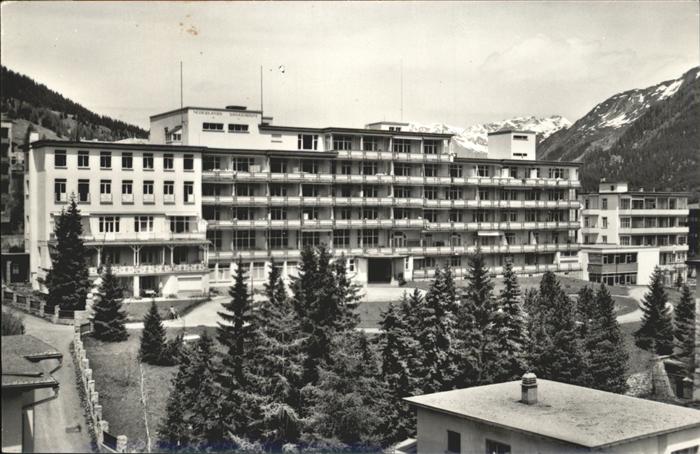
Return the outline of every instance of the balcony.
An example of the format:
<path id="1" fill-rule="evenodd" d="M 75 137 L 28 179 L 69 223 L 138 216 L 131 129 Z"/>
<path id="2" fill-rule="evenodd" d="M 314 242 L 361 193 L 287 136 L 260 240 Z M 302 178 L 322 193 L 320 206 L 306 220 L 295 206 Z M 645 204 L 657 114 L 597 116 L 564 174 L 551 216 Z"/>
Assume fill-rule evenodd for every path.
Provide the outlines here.
<path id="1" fill-rule="evenodd" d="M 204 229 L 199 229 L 202 231 L 185 232 L 112 232 L 89 234 L 85 234 L 81 237 L 86 244 L 91 245 L 98 245 L 117 242 L 120 243 L 137 243 L 141 242 L 158 243 L 167 243 L 176 240 L 185 241 L 193 241 L 199 243 L 206 242 L 206 234 Z"/>
<path id="2" fill-rule="evenodd" d="M 513 270 L 519 274 L 534 274 L 543 273 L 546 271 L 560 272 L 579 271 L 581 270 L 581 265 L 577 263 L 571 263 L 569 264 L 550 264 L 528 265 L 521 265 L 513 266 Z M 434 277 L 434 269 L 422 269 L 413 271 L 413 279 L 429 279 Z M 466 277 L 469 269 L 463 268 L 458 268 L 453 270 L 458 278 Z M 492 267 L 488 270 L 494 274 L 502 274 L 504 270 L 504 267 Z"/>
<path id="3" fill-rule="evenodd" d="M 634 227 L 620 228 L 618 232 L 622 235 L 631 235 L 654 234 L 688 234 L 689 230 L 689 227 Z"/>
<path id="4" fill-rule="evenodd" d="M 164 194 L 164 203 L 168 204 L 172 204 L 175 203 L 175 198 L 174 194 Z M 145 199 L 144 200 L 145 202 Z"/>
<path id="5" fill-rule="evenodd" d="M 649 217 L 658 216 L 689 216 L 689 211 L 688 207 L 683 209 L 619 209 L 619 216 L 651 216 Z"/>
<path id="6" fill-rule="evenodd" d="M 110 193 L 104 194 L 106 193 L 102 193 L 101 195 L 100 193 L 100 203 L 112 203 L 112 194 Z"/>
<path id="7" fill-rule="evenodd" d="M 150 204 L 155 203 L 155 198 L 154 194 L 143 194 L 143 203 L 145 203 Z M 173 198 L 173 203 L 174 201 L 174 196 Z"/>
<path id="8" fill-rule="evenodd" d="M 208 266 L 204 263 L 193 263 L 191 264 L 157 265 L 141 264 L 143 265 L 113 265 L 112 268 L 113 273 L 118 276 L 141 275 L 166 274 L 181 273 L 201 273 L 208 272 Z M 99 273 L 97 267 L 89 267 L 89 274 L 96 277 Z"/>
<path id="9" fill-rule="evenodd" d="M 121 194 L 121 202 L 124 204 L 133 204 L 134 202 L 134 198 L 133 194 Z"/>
<path id="10" fill-rule="evenodd" d="M 55 193 L 54 196 L 54 201 L 57 203 L 65 203 L 69 200 L 68 199 L 67 193 Z"/>

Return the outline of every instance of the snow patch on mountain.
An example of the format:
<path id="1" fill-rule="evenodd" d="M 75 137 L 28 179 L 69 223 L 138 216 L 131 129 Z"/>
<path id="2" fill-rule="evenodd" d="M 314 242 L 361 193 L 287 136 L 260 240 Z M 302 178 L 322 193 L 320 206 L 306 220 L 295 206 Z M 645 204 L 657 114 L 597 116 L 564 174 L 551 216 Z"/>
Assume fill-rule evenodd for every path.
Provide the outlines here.
<path id="1" fill-rule="evenodd" d="M 657 89 L 655 93 L 661 92 L 661 93 L 657 100 L 662 100 L 667 98 L 671 96 L 676 93 L 683 83 L 683 79 L 679 79 L 674 81 L 668 86 L 662 85 Z"/>
<path id="2" fill-rule="evenodd" d="M 558 115 L 548 117 L 518 117 L 495 122 L 474 125 L 464 128 L 438 123 L 430 124 L 410 123 L 407 129 L 409 131 L 454 134 L 453 143 L 458 147 L 476 153 L 488 153 L 488 133 L 506 129 L 529 131 L 536 132 L 539 140 L 543 140 L 561 129 L 570 127 L 572 123 L 567 119 Z"/>

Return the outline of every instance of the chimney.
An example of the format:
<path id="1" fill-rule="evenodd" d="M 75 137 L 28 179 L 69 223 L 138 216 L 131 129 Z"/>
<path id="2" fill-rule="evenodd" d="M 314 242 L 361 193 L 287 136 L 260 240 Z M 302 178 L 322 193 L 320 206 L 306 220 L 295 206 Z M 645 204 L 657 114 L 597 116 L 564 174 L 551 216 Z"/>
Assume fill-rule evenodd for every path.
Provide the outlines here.
<path id="1" fill-rule="evenodd" d="M 538 399 L 537 396 L 537 379 L 534 373 L 529 372 L 524 374 L 522 378 L 521 387 L 522 395 L 521 402 L 530 405 L 536 404 Z"/>

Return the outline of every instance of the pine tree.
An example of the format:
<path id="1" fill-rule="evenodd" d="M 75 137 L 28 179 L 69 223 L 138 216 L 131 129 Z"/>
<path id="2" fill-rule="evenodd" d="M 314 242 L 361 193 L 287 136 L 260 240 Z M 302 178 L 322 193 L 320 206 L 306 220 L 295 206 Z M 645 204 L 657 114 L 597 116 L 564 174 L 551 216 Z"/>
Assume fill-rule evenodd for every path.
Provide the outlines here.
<path id="1" fill-rule="evenodd" d="M 172 379 L 172 388 L 167 400 L 165 412 L 165 416 L 158 429 L 158 440 L 157 444 L 160 450 L 166 452 L 174 452 L 183 450 L 190 446 L 192 439 L 192 433 L 189 422 L 187 418 L 187 414 L 190 407 L 190 403 L 186 397 L 191 392 L 186 381 L 187 372 L 192 353 L 188 348 L 184 348 L 179 359 L 179 366 L 177 375 Z"/>
<path id="2" fill-rule="evenodd" d="M 503 279 L 504 287 L 501 291 L 498 300 L 498 306 L 494 319 L 493 333 L 494 351 L 497 352 L 490 366 L 491 371 L 488 375 L 492 378 L 493 383 L 513 380 L 520 378 L 526 369 L 525 362 L 525 353 L 527 341 L 525 330 L 523 315 L 519 305 L 521 293 L 516 274 L 510 262 L 505 262 Z"/>
<path id="3" fill-rule="evenodd" d="M 590 375 L 590 385 L 594 388 L 609 392 L 622 393 L 626 392 L 626 380 L 625 375 L 627 367 L 628 356 L 617 319 L 615 313 L 615 303 L 606 286 L 602 283 L 595 297 L 595 304 L 590 325 L 590 329 L 585 340 L 588 367 Z"/>
<path id="4" fill-rule="evenodd" d="M 677 274 L 676 279 L 674 283 L 674 287 L 678 290 L 680 291 L 684 285 L 683 274 L 683 273 L 679 271 Z"/>
<path id="5" fill-rule="evenodd" d="M 379 343 L 381 351 L 381 374 L 383 382 L 387 385 L 391 405 L 389 413 L 385 415 L 385 431 L 393 441 L 403 440 L 415 431 L 415 417 L 412 410 L 401 399 L 417 394 L 416 389 L 413 365 L 416 363 L 416 350 L 417 344 L 411 334 L 411 326 L 407 324 L 402 308 L 391 303 L 382 314 L 379 324 L 381 328 Z M 408 295 L 404 293 L 401 306 L 408 306 Z"/>
<path id="6" fill-rule="evenodd" d="M 162 365 L 166 360 L 165 356 L 167 351 L 167 346 L 165 329 L 155 301 L 152 301 L 149 311 L 144 318 L 144 328 L 141 336 L 139 356 L 141 361 L 153 365 Z"/>
<path id="7" fill-rule="evenodd" d="M 88 270 L 86 262 L 87 252 L 81 238 L 82 233 L 81 216 L 75 198 L 71 196 L 67 210 L 62 210 L 60 216 L 56 219 L 54 232 L 56 241 L 51 254 L 52 265 L 44 282 L 48 290 L 47 303 L 47 310 L 53 310 L 53 307 L 58 306 L 63 310 L 83 310 L 90 286 Z"/>
<path id="8" fill-rule="evenodd" d="M 99 298 L 97 302 L 94 306 L 93 327 L 93 335 L 98 339 L 105 341 L 113 342 L 124 341 L 129 337 L 125 327 L 126 315 L 122 308 L 122 290 L 118 285 L 117 277 L 113 274 L 111 264 L 107 263 L 102 276 L 102 281 L 98 290 Z"/>
<path id="9" fill-rule="evenodd" d="M 681 291 L 681 298 L 674 312 L 674 334 L 679 359 L 687 364 L 687 375 L 691 376 L 694 371 L 695 367 L 694 355 L 695 351 L 695 337 L 696 323 L 695 300 L 688 285 L 683 285 Z"/>
<path id="10" fill-rule="evenodd" d="M 218 342 L 225 348 L 222 364 L 223 373 L 230 380 L 234 380 L 240 385 L 246 384 L 244 369 L 249 347 L 250 349 L 254 336 L 254 317 L 251 298 L 247 284 L 247 275 L 243 263 L 239 261 L 236 268 L 234 283 L 229 292 L 231 298 L 230 302 L 222 303 L 224 310 L 217 313 L 224 322 L 218 322 L 217 333 Z"/>
<path id="11" fill-rule="evenodd" d="M 456 357 L 455 318 L 454 308 L 456 304 L 456 297 L 450 270 L 436 268 L 434 278 L 422 304 L 417 307 L 416 316 L 417 323 L 416 330 L 416 338 L 420 346 L 420 362 L 416 371 L 416 376 L 419 382 L 423 393 L 429 393 L 443 391 L 450 389 L 457 371 Z"/>
<path id="12" fill-rule="evenodd" d="M 489 383 L 493 380 L 494 368 L 497 355 L 494 336 L 494 321 L 496 307 L 493 296 L 493 286 L 483 254 L 478 253 L 469 257 L 469 270 L 467 278 L 467 285 L 462 294 L 461 302 L 457 314 L 457 320 L 456 335 L 458 340 L 459 374 L 455 383 L 456 388 L 460 388 Z"/>
<path id="13" fill-rule="evenodd" d="M 593 318 L 596 305 L 596 297 L 592 288 L 588 286 L 584 286 L 579 290 L 576 305 L 576 319 L 578 326 L 578 334 L 581 339 L 587 338 L 590 329 L 590 325 Z"/>
<path id="14" fill-rule="evenodd" d="M 634 333 L 636 345 L 640 348 L 659 355 L 667 355 L 673 353 L 673 333 L 672 318 L 669 310 L 666 306 L 668 299 L 664 286 L 664 279 L 662 271 L 657 266 L 651 277 L 651 281 L 648 287 L 649 291 L 645 294 L 642 304 L 643 315 L 641 327 Z"/>
<path id="15" fill-rule="evenodd" d="M 585 364 L 577 336 L 573 305 L 552 272 L 545 272 L 540 283 L 539 290 L 533 300 L 527 303 L 530 309 L 529 320 L 530 343 L 529 352 L 529 365 L 531 369 L 537 376 L 552 380 L 575 384 L 583 384 L 581 374 Z"/>

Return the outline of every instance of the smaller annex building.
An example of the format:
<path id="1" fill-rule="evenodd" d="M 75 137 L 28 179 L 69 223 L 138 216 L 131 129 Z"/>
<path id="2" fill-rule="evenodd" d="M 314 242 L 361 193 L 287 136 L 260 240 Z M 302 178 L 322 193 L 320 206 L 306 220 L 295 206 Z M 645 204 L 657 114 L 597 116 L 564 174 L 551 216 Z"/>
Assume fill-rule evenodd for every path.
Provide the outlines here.
<path id="1" fill-rule="evenodd" d="M 412 397 L 403 399 L 417 409 L 417 453 L 541 453 L 595 452 L 685 454 L 697 453 L 700 446 L 700 411 L 692 409 L 537 378 L 529 372 L 521 380 Z"/>
<path id="2" fill-rule="evenodd" d="M 59 384 L 47 371 L 52 364 L 41 364 L 48 360 L 57 360 L 60 367 L 63 355 L 52 346 L 30 335 L 2 336 L 2 452 L 14 453 L 27 452 L 34 452 L 34 442 L 35 434 L 42 429 L 35 426 L 34 411 L 36 406 L 57 397 Z"/>

